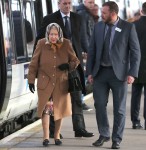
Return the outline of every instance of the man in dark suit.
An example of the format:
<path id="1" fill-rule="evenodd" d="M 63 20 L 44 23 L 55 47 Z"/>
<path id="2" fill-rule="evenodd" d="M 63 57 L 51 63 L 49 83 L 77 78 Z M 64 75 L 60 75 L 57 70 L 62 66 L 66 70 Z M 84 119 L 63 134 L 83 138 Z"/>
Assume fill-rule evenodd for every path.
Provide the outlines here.
<path id="1" fill-rule="evenodd" d="M 136 32 L 134 25 L 123 20 L 118 17 L 118 13 L 119 9 L 117 4 L 113 1 L 109 1 L 102 5 L 102 21 L 96 24 L 94 28 L 93 34 L 89 48 L 88 56 L 87 61 L 87 70 L 88 78 L 89 82 L 93 82 L 93 91 L 94 103 L 96 111 L 96 117 L 99 133 L 100 135 L 98 140 L 93 143 L 94 146 L 102 146 L 104 142 L 110 141 L 110 130 L 108 118 L 107 113 L 107 106 L 110 89 L 112 91 L 113 97 L 113 112 L 114 116 L 112 136 L 112 149 L 120 149 L 120 142 L 122 141 L 124 126 L 125 126 L 126 108 L 127 87 L 127 83 L 130 84 L 134 82 L 134 78 L 138 76 L 138 72 L 140 60 L 140 49 L 138 40 Z"/>
<path id="2" fill-rule="evenodd" d="M 146 129 L 146 1 L 142 6 L 142 12 L 141 10 L 142 15 L 140 19 L 134 22 L 136 29 L 140 45 L 141 55 L 141 59 L 140 66 L 139 70 L 138 77 L 134 82 L 132 85 L 132 89 L 131 106 L 131 120 L 133 125 L 132 128 L 135 129 L 141 129 L 143 128 L 140 122 L 139 113 L 140 109 L 140 105 L 142 90 L 144 86 L 144 109 L 143 113 L 145 122 L 145 131 Z"/>
<path id="3" fill-rule="evenodd" d="M 60 10 L 59 10 L 54 13 L 43 18 L 42 26 L 41 27 L 36 38 L 36 44 L 38 40 L 45 37 L 45 33 L 47 25 L 54 22 L 60 25 L 61 29 L 62 27 L 63 35 L 64 37 L 70 39 L 72 43 L 72 45 L 74 49 L 76 54 L 80 61 L 80 64 L 77 69 L 79 75 L 82 83 L 83 91 L 80 91 L 76 93 L 71 93 L 72 105 L 72 114 L 73 128 L 75 132 L 75 137 L 90 137 L 94 136 L 94 134 L 86 131 L 83 113 L 82 106 L 82 93 L 85 94 L 86 94 L 85 88 L 85 84 L 83 68 L 82 53 L 80 41 L 81 33 L 81 27 L 82 27 L 81 23 L 81 19 L 79 15 L 70 11 L 71 9 L 71 0 L 59 0 L 58 3 Z M 54 134 L 54 124 L 53 117 L 51 117 L 50 133 Z M 67 33 L 68 28 L 67 30 L 65 27 L 65 18 L 67 15 L 67 18 L 69 30 L 70 33 Z"/>

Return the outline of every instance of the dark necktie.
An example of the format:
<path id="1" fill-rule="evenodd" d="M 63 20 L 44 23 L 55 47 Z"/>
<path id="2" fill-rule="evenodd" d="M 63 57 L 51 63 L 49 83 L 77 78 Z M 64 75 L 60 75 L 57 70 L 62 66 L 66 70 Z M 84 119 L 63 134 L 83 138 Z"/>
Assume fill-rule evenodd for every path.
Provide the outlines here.
<path id="1" fill-rule="evenodd" d="M 63 17 L 65 18 L 65 28 L 66 38 L 71 40 L 71 33 L 68 20 L 68 16 Z"/>
<path id="2" fill-rule="evenodd" d="M 102 62 L 103 64 L 107 66 L 111 66 L 110 58 L 109 55 L 110 45 L 111 31 L 113 25 L 108 25 L 109 28 L 108 28 L 105 38 L 103 46 Z"/>

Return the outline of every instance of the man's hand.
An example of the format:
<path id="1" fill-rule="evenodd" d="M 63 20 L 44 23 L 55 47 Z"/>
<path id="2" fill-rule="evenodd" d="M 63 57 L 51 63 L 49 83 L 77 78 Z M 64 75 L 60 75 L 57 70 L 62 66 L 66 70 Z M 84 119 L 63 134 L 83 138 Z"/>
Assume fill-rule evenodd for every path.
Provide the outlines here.
<path id="1" fill-rule="evenodd" d="M 128 84 L 132 84 L 134 82 L 135 78 L 131 76 L 128 76 L 127 81 Z"/>
<path id="2" fill-rule="evenodd" d="M 89 83 L 93 83 L 93 79 L 92 75 L 89 75 L 88 77 L 88 81 Z"/>

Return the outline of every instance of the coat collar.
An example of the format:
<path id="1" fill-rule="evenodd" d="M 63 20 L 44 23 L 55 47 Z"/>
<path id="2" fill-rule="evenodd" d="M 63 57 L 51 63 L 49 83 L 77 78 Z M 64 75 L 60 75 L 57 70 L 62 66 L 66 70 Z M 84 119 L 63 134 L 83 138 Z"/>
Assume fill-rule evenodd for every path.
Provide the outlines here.
<path id="1" fill-rule="evenodd" d="M 66 38 L 65 31 L 65 29 L 63 19 L 60 11 L 59 9 L 56 13 L 56 16 L 57 22 L 60 26 L 63 32 L 64 37 Z M 70 12 L 70 21 L 71 27 L 72 37 L 75 32 L 76 34 L 75 28 L 76 30 L 75 25 L 75 24 L 78 20 L 77 21 L 75 16 L 74 18 L 74 13 L 72 12 Z"/>
<path id="2" fill-rule="evenodd" d="M 57 22 L 60 26 L 64 33 L 65 28 L 64 27 L 64 23 L 59 9 L 56 13 L 56 16 Z"/>

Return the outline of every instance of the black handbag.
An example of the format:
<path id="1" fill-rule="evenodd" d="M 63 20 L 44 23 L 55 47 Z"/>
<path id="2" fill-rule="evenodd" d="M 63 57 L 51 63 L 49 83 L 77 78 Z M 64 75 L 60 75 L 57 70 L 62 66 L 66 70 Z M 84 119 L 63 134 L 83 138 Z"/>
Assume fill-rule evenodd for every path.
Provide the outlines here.
<path id="1" fill-rule="evenodd" d="M 79 77 L 76 70 L 69 72 L 68 75 L 69 89 L 68 90 L 71 94 L 71 92 L 82 91 L 82 85 Z"/>

